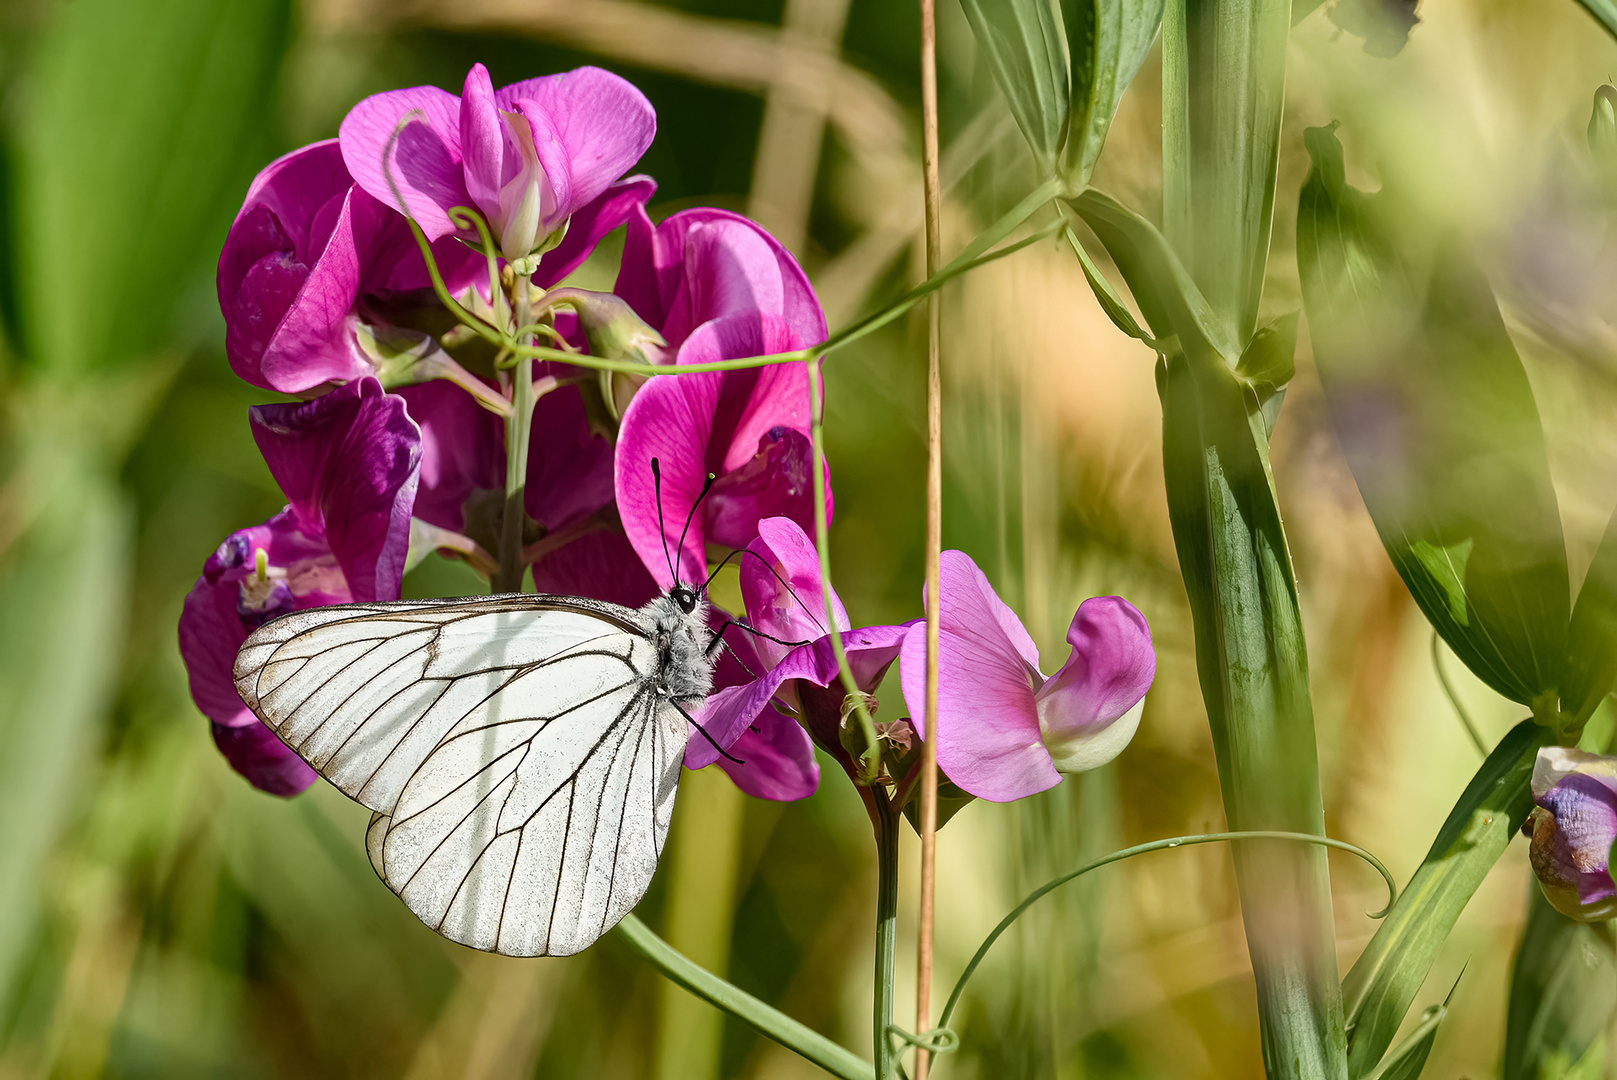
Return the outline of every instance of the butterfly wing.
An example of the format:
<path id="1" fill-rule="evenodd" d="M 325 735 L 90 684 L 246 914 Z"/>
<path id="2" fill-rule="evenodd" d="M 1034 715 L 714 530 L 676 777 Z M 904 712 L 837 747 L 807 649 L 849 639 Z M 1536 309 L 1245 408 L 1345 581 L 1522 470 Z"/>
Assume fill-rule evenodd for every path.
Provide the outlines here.
<path id="1" fill-rule="evenodd" d="M 242 646 L 235 671 L 241 696 L 282 739 L 339 788 L 376 812 L 367 831 L 367 850 L 381 877 L 429 926 L 455 941 L 512 955 L 567 955 L 588 945 L 632 908 L 648 886 L 667 833 L 686 735 L 685 719 L 655 692 L 660 657 L 639 613 L 609 605 L 547 597 L 510 597 L 491 600 L 362 605 L 302 611 L 262 627 Z"/>

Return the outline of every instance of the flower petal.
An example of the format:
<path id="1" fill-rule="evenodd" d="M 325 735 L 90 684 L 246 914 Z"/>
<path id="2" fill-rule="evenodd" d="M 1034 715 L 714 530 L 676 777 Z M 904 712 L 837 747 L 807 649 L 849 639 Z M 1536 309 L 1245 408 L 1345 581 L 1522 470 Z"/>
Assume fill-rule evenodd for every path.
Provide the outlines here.
<path id="1" fill-rule="evenodd" d="M 524 499 L 527 513 L 552 533 L 582 520 L 613 501 L 613 445 L 606 437 L 592 429 L 580 390 L 571 384 L 549 392 L 536 403 L 531 430 L 528 468 Z"/>
<path id="2" fill-rule="evenodd" d="M 314 782 L 318 774 L 264 725 L 249 713 L 250 722 L 238 725 L 211 723 L 211 731 L 216 746 L 234 770 L 260 790 L 284 797 L 300 794 Z"/>
<path id="3" fill-rule="evenodd" d="M 376 380 L 367 376 L 308 403 L 255 406 L 250 412 L 255 440 L 305 533 L 326 539 L 357 602 L 396 598 L 408 549 L 409 519 L 416 492 L 420 460 L 420 434 L 401 397 L 386 394 Z"/>
<path id="4" fill-rule="evenodd" d="M 817 550 L 801 526 L 787 517 L 773 517 L 760 520 L 757 526 L 759 536 L 746 547 L 754 557 L 739 560 L 740 586 L 750 625 L 765 634 L 787 641 L 815 641 L 827 634 L 824 593 Z M 771 661 L 778 661 L 788 647 L 760 637 L 757 648 Z M 838 629 L 847 630 L 851 625 L 841 602 L 833 592 L 831 597 Z"/>
<path id="5" fill-rule="evenodd" d="M 972 794 L 994 801 L 1009 801 L 1047 789 L 1061 781 L 1041 738 L 1029 668 L 1036 670 L 1037 654 L 1019 622 L 993 591 L 984 575 L 964 552 L 945 551 L 940 562 L 940 627 L 938 707 L 936 740 L 939 765 L 952 782 Z M 905 636 L 901 656 L 901 685 L 915 728 L 924 734 L 926 632 L 924 623 L 915 623 Z"/>
<path id="6" fill-rule="evenodd" d="M 812 742 L 800 724 L 770 709 L 758 719 L 756 730 L 747 727 L 728 750 L 737 761 L 721 758 L 717 763 L 741 791 L 753 797 L 781 801 L 790 801 L 808 797 L 817 789 L 819 773 Z"/>
<path id="7" fill-rule="evenodd" d="M 1617 840 L 1617 759 L 1558 746 L 1540 749 L 1531 782 L 1536 808 L 1532 821 L 1531 861 L 1547 898 L 1560 912 L 1580 922 L 1600 921 L 1617 915 L 1617 887 L 1610 865 L 1613 842 Z"/>
<path id="8" fill-rule="evenodd" d="M 660 594 L 661 590 L 647 572 L 627 538 L 618 531 L 604 528 L 593 530 L 546 556 L 533 566 L 532 572 L 536 591 L 556 595 L 582 596 L 606 601 L 638 609 Z"/>
<path id="9" fill-rule="evenodd" d="M 564 193 L 558 186 L 557 216 L 564 218 L 594 200 L 637 162 L 651 143 L 656 130 L 655 113 L 647 98 L 629 82 L 600 68 L 586 66 L 568 72 L 514 83 L 499 90 L 495 96 L 500 109 L 515 109 L 530 117 L 541 110 L 565 154 L 568 172 L 568 188 Z"/>
<path id="10" fill-rule="evenodd" d="M 474 63 L 466 77 L 459 103 L 458 130 L 464 182 L 470 198 L 488 221 L 495 223 L 500 220 L 500 191 L 520 163 L 511 159 L 515 151 L 510 135 L 499 113 L 490 76 L 482 63 Z"/>
<path id="11" fill-rule="evenodd" d="M 546 289 L 559 282 L 585 261 L 603 237 L 625 223 L 637 210 L 643 217 L 645 204 L 656 191 L 656 182 L 647 176 L 632 176 L 612 185 L 591 202 L 573 212 L 563 241 L 543 256 L 533 279 L 534 284 Z"/>
<path id="12" fill-rule="evenodd" d="M 742 312 L 757 311 L 780 317 L 789 330 L 794 349 L 821 341 L 826 335 L 824 316 L 805 274 L 792 256 L 764 229 L 738 214 L 713 208 L 697 208 L 676 213 L 654 228 L 643 211 L 630 218 L 616 291 L 676 349 L 697 327 L 709 321 Z"/>
<path id="13" fill-rule="evenodd" d="M 356 183 L 382 204 L 414 218 L 431 240 L 456 232 L 446 210 L 473 202 L 465 184 L 460 145 L 460 98 L 441 89 L 425 86 L 386 92 L 363 99 L 346 115 L 339 128 L 339 142 L 346 167 Z"/>
<path id="14" fill-rule="evenodd" d="M 421 454 L 418 486 L 412 512 L 413 516 L 451 532 L 465 532 L 464 504 L 474 490 L 498 490 L 503 486 L 504 462 L 503 422 L 477 403 L 468 392 L 445 380 L 434 380 L 393 391 L 405 401 L 410 416 L 420 428 Z"/>
<path id="15" fill-rule="evenodd" d="M 1058 771 L 1071 773 L 1095 768 L 1113 759 L 1130 742 L 1143 710 L 1143 699 L 1155 674 L 1155 655 L 1145 618 L 1121 597 L 1109 596 L 1086 599 L 1075 614 L 1066 639 L 1074 648 L 1065 665 L 1034 695 L 1044 742 Z"/>

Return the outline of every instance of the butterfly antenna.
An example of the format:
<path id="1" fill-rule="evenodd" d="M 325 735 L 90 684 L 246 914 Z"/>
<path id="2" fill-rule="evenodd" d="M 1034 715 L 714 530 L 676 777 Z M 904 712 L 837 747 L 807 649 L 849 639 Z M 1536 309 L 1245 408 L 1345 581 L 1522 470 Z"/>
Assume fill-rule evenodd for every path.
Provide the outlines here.
<path id="1" fill-rule="evenodd" d="M 668 546 L 661 501 L 660 486 L 660 464 L 658 458 L 652 457 L 650 463 L 654 481 L 654 494 L 658 517 L 660 535 L 671 578 L 674 583 L 678 584 L 678 575 Z"/>
<path id="2" fill-rule="evenodd" d="M 716 475 L 710 472 L 706 476 L 702 489 L 692 504 L 678 542 L 676 549 L 683 553 L 683 545 L 691 523 L 697 510 L 715 483 Z M 677 584 L 678 578 L 676 571 L 675 580 Z"/>
<path id="3" fill-rule="evenodd" d="M 721 756 L 735 764 L 746 764 L 743 760 L 737 758 L 730 754 L 722 747 L 714 739 L 683 707 L 670 699 L 669 703 L 708 741 Z"/>

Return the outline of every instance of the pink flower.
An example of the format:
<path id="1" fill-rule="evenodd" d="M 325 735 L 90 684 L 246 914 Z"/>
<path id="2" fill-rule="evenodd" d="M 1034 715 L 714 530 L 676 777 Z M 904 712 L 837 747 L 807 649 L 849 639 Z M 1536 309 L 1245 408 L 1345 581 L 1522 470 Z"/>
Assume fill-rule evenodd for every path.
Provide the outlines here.
<path id="1" fill-rule="evenodd" d="M 234 532 L 205 563 L 203 573 L 186 599 L 178 628 L 180 648 L 194 701 L 212 723 L 215 741 L 235 769 L 261 789 L 283 795 L 297 794 L 313 781 L 314 773 L 246 708 L 236 693 L 232 676 L 235 653 L 253 627 L 288 611 L 345 602 L 397 599 L 408 545 L 410 513 L 419 473 L 420 436 L 401 399 L 384 393 L 374 378 L 363 378 L 306 404 L 260 406 L 250 411 L 255 439 L 290 504 L 265 524 Z"/>
<path id="2" fill-rule="evenodd" d="M 802 798 L 814 790 L 818 778 L 808 734 L 851 772 L 853 767 L 840 742 L 842 687 L 824 615 L 825 596 L 815 547 L 800 527 L 788 517 L 764 518 L 740 566 L 742 593 L 751 629 L 731 628 L 724 638 L 749 670 L 745 677 L 722 683 L 708 699 L 698 719 L 712 740 L 746 763 L 744 767 L 721 763 L 738 785 L 750 793 L 776 799 Z M 886 625 L 853 630 L 839 598 L 831 596 L 850 666 L 863 692 L 872 692 L 900 650 L 906 628 Z M 699 737 L 687 743 L 686 767 L 698 769 L 720 758 L 712 743 Z"/>
<path id="3" fill-rule="evenodd" d="M 948 551 L 942 555 L 937 756 L 940 768 L 959 788 L 992 801 L 1010 801 L 1053 787 L 1064 773 L 1089 770 L 1112 760 L 1133 737 L 1155 669 L 1155 657 L 1145 619 L 1122 597 L 1096 597 L 1085 601 L 1076 612 L 1067 636 L 1073 652 L 1058 673 L 1048 679 L 1039 671 L 1037 650 L 1015 613 L 997 597 L 984 575 L 964 552 Z M 901 678 L 904 696 L 918 730 L 922 727 L 925 681 L 925 625 L 917 622 L 903 640 Z"/>
<path id="4" fill-rule="evenodd" d="M 457 206 L 474 206 L 486 217 L 502 254 L 509 261 L 548 251 L 545 264 L 567 262 L 577 250 L 587 253 L 599 238 L 624 219 L 620 216 L 604 229 L 576 217 L 602 218 L 598 199 L 613 207 L 608 219 L 623 209 L 634 180 L 613 191 L 613 182 L 639 160 L 655 134 L 655 114 L 643 95 L 623 79 L 592 66 L 516 83 L 495 91 L 484 65 L 475 64 L 467 75 L 461 97 L 431 86 L 379 93 L 358 103 L 343 121 L 338 134 L 344 160 L 357 183 L 380 202 L 409 214 L 432 240 L 458 233 L 447 212 Z"/>
<path id="5" fill-rule="evenodd" d="M 678 553 L 682 578 L 692 581 L 702 574 L 708 542 L 740 548 L 756 537 L 760 519 L 782 515 L 809 529 L 813 520 L 808 375 L 799 363 L 736 371 L 655 376 L 640 388 L 623 415 L 616 462 L 616 492 L 624 529 L 650 571 L 664 587 L 671 584 L 663 551 L 676 549 L 684 520 L 658 519 L 650 460 L 660 460 L 663 506 L 692 506 L 709 471 L 718 477 Z M 654 230 L 641 210 L 632 214 L 616 291 L 667 341 L 675 366 L 795 350 L 824 340 L 825 319 L 801 269 L 775 240 L 753 223 L 727 212 L 703 209 L 675 214 Z"/>

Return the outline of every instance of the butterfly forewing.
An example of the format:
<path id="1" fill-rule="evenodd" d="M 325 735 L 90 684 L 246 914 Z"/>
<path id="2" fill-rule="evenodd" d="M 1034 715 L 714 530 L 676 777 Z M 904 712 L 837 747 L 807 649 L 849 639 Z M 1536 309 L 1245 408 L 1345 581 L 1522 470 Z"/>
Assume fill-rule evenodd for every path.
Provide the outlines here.
<path id="1" fill-rule="evenodd" d="M 259 628 L 240 649 L 235 675 L 242 698 L 287 743 L 336 786 L 374 811 L 366 836 L 367 853 L 378 874 L 427 924 L 457 942 L 514 955 L 567 955 L 588 945 L 636 904 L 652 877 L 667 832 L 686 736 L 686 719 L 661 695 L 657 627 L 644 613 L 587 600 L 531 596 L 328 607 L 299 612 Z"/>

